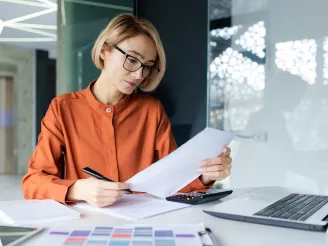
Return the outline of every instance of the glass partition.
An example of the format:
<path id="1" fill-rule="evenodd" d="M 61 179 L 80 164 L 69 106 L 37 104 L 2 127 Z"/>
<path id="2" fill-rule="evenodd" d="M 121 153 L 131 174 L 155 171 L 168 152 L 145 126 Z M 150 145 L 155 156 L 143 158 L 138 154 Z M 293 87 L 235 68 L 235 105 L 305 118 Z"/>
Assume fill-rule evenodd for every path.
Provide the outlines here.
<path id="1" fill-rule="evenodd" d="M 232 144 L 233 166 L 231 178 L 225 182 L 227 186 L 236 187 L 271 185 L 277 185 L 307 190 L 313 192 L 328 192 L 328 132 L 326 128 L 328 121 L 328 30 L 324 27 L 328 20 L 327 14 L 328 2 L 324 0 L 301 2 L 296 0 L 281 1 L 256 0 L 252 1 L 234 0 L 209 0 L 209 29 L 208 106 L 208 125 L 219 129 L 237 132 L 237 137 Z"/>
<path id="2" fill-rule="evenodd" d="M 107 1 L 95 0 L 91 1 L 73 0 L 66 0 L 64 1 L 59 1 L 58 22 L 59 29 L 58 32 L 59 41 L 58 64 L 58 73 L 57 94 L 84 89 L 93 80 L 97 78 L 100 73 L 91 60 L 91 50 L 96 39 L 101 31 L 113 17 L 121 13 L 133 13 L 134 7 L 134 0 L 115 0 Z"/>

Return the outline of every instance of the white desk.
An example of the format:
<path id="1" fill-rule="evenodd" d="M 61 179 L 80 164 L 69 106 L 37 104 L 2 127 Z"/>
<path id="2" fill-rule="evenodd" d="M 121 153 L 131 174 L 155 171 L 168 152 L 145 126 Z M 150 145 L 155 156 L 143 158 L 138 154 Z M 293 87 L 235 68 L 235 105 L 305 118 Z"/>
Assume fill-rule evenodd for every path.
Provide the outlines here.
<path id="1" fill-rule="evenodd" d="M 202 222 L 212 230 L 220 246 L 279 246 L 324 246 L 328 245 L 328 233 L 313 232 L 254 224 L 220 219 L 204 213 L 202 209 L 217 203 L 215 202 L 206 204 L 192 207 L 168 213 L 139 221 L 134 221 L 126 220 L 95 212 L 76 208 L 76 210 L 83 213 L 82 218 L 79 220 L 58 222 L 56 223 L 40 225 L 38 226 L 67 226 L 71 225 L 78 226 L 84 225 L 127 224 L 137 223 L 138 224 L 153 224 L 192 223 L 198 223 Z M 5 184 L 7 188 L 15 189 L 20 189 L 20 178 L 7 178 L 5 183 L 1 181 L 2 177 L 0 175 L 0 195 L 1 200 L 6 200 L 21 199 L 21 197 L 14 197 L 7 191 L 8 197 L 4 197 L 3 192 L 4 190 L 2 185 Z M 248 189 L 239 189 L 234 191 L 233 195 L 229 195 L 228 199 L 243 193 Z M 19 195 L 19 190 L 13 193 Z"/>

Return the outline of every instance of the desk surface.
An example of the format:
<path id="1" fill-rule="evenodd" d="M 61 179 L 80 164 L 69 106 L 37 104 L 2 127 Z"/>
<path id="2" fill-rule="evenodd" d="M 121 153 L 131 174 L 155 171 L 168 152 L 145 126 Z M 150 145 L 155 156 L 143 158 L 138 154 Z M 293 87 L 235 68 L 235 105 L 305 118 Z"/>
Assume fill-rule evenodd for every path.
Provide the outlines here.
<path id="1" fill-rule="evenodd" d="M 326 233 L 304 231 L 300 230 L 261 225 L 235 221 L 220 219 L 204 213 L 202 210 L 217 203 L 218 202 L 212 202 L 206 204 L 195 206 L 137 221 L 132 221 L 119 218 L 104 214 L 78 208 L 74 208 L 78 211 L 82 213 L 82 218 L 78 220 L 58 222 L 49 224 L 39 225 L 40 226 L 79 226 L 83 225 L 128 224 L 155 224 L 160 225 L 162 224 L 203 223 L 212 230 L 220 246 L 237 246 L 241 245 L 246 246 L 278 246 L 295 246 L 319 246 L 328 245 L 328 234 Z M 5 200 L 22 199 L 20 191 L 20 177 L 8 177 L 0 176 L 0 200 Z M 236 189 L 233 194 L 226 198 L 227 199 L 243 194 L 250 189 Z M 17 190 L 13 193 L 9 192 L 8 187 Z"/>

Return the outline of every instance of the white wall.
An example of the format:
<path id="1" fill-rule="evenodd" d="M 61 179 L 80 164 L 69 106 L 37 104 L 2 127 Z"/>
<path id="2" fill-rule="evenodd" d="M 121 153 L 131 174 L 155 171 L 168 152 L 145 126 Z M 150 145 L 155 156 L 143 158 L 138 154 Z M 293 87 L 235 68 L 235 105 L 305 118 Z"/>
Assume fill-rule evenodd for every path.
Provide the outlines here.
<path id="1" fill-rule="evenodd" d="M 234 96 L 226 97 L 226 105 L 230 105 L 226 110 L 229 120 L 225 125 L 226 130 L 230 130 L 239 121 L 245 118 L 246 122 L 240 129 L 242 134 L 249 135 L 266 131 L 268 139 L 264 142 L 238 138 L 232 143 L 233 165 L 232 173 L 229 183 L 229 187 L 239 187 L 269 185 L 277 185 L 291 187 L 312 192 L 320 192 L 328 194 L 328 85 L 324 85 L 323 70 L 323 43 L 324 37 L 328 37 L 328 30 L 325 26 L 328 22 L 328 0 L 291 0 L 285 1 L 281 0 L 269 1 L 262 0 L 266 3 L 258 17 L 265 22 L 267 53 L 265 67 L 265 88 L 257 93 L 258 97 L 243 99 L 238 99 Z M 298 75 L 294 75 L 277 67 L 276 62 L 276 43 L 299 40 L 303 39 L 314 39 L 316 46 L 316 52 L 313 56 L 317 64 L 313 71 L 316 75 L 314 82 L 310 82 Z M 251 1 L 233 0 L 232 13 L 249 13 L 254 7 Z M 233 18 L 233 25 L 244 25 L 250 21 L 249 17 Z M 312 65 L 305 63 L 303 67 L 298 73 L 302 73 Z M 231 48 L 241 50 L 238 46 L 234 44 Z M 241 90 L 246 89 L 240 85 L 234 85 Z M 283 54 L 282 59 L 286 60 L 289 55 Z M 241 113 L 232 115 L 232 110 Z M 302 63 L 302 56 L 297 65 Z M 250 17 L 256 20 L 255 14 Z M 243 114 L 248 110 L 251 114 Z M 233 40 L 238 39 L 237 35 Z M 296 54 L 301 54 L 297 50 Z"/>

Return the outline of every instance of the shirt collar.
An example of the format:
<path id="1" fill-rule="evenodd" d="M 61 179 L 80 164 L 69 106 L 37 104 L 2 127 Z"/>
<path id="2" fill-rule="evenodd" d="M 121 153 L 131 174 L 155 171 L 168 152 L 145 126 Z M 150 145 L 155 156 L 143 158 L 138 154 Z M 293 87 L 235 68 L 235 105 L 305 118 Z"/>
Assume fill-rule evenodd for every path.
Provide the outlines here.
<path id="1" fill-rule="evenodd" d="M 109 107 L 111 112 L 116 113 L 122 110 L 127 104 L 130 100 L 131 95 L 126 95 L 119 101 L 115 104 L 110 105 L 108 104 L 104 104 L 97 100 L 94 96 L 91 90 L 92 86 L 95 84 L 96 80 L 93 80 L 84 91 L 88 104 L 97 112 L 103 114 L 107 114 L 108 116 Z"/>

